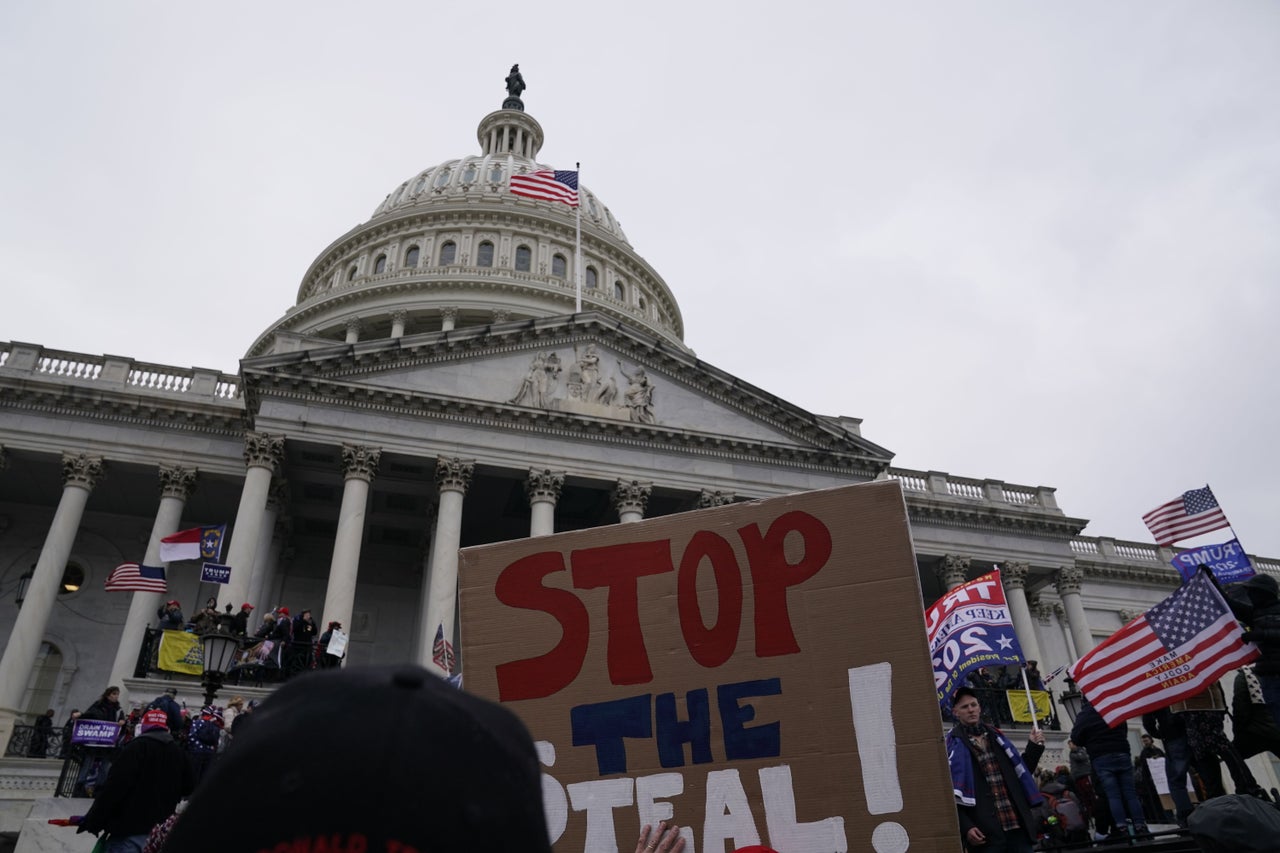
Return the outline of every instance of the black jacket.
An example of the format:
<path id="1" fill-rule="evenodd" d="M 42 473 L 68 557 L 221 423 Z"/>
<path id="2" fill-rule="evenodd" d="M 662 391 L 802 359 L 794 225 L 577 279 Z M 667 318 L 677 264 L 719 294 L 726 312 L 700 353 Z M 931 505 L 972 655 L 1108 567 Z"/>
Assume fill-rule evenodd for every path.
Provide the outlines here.
<path id="1" fill-rule="evenodd" d="M 1000 831 L 992 792 L 984 777 L 974 748 L 967 737 L 958 728 L 952 730 L 952 735 L 961 739 L 969 750 L 974 772 L 974 806 L 956 805 L 962 838 L 966 837 L 969 829 L 975 826 L 990 839 Z M 1027 832 L 1029 840 L 1034 843 L 1038 834 L 1038 824 L 1032 812 L 1032 807 L 1014 769 L 1012 762 L 989 734 L 988 739 L 1022 826 Z M 1022 754 L 1023 763 L 1033 776 L 1044 749 L 1043 745 L 1029 742 Z M 984 848 L 976 847 L 974 853 L 978 853 Z"/>
<path id="2" fill-rule="evenodd" d="M 1260 574 L 1246 581 L 1230 585 L 1227 589 L 1226 599 L 1234 615 L 1248 627 L 1243 639 L 1256 643 L 1262 653 L 1255 665 L 1255 673 L 1259 675 L 1280 675 L 1280 587 L 1275 578 L 1264 574 Z"/>
<path id="3" fill-rule="evenodd" d="M 181 798 L 193 790 L 193 780 L 191 768 L 185 755 L 169 733 L 161 728 L 140 734 L 123 748 L 110 768 L 106 781 L 98 787 L 93 804 L 80 825 L 81 830 L 96 834 L 105 830 L 111 837 L 144 834 L 171 814 Z"/>
<path id="4" fill-rule="evenodd" d="M 1071 732 L 1070 739 L 1079 745 L 1085 748 L 1092 761 L 1101 755 L 1119 753 L 1127 757 L 1131 755 L 1127 726 L 1120 724 L 1110 727 L 1092 705 L 1085 705 L 1078 716 Z"/>

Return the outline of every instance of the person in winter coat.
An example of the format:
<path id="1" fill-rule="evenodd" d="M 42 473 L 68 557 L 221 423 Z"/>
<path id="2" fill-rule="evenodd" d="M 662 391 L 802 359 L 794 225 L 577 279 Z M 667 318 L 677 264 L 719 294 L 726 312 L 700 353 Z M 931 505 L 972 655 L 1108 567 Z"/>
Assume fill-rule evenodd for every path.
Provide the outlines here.
<path id="1" fill-rule="evenodd" d="M 233 616 L 231 620 L 231 630 L 234 635 L 241 637 L 247 636 L 248 632 L 248 622 L 251 612 L 254 608 L 252 604 L 246 602 L 242 604 L 240 611 Z"/>
<path id="2" fill-rule="evenodd" d="M 341 655 L 332 655 L 327 652 L 335 630 L 341 631 L 343 625 L 338 621 L 331 621 L 326 631 L 321 635 L 318 648 L 317 665 L 319 669 L 335 668 L 340 666 L 342 657 L 345 657 L 345 652 Z"/>
<path id="3" fill-rule="evenodd" d="M 1248 627 L 1241 639 L 1257 644 L 1262 656 L 1254 663 L 1254 672 L 1259 682 L 1263 698 L 1276 724 L 1280 728 L 1280 583 L 1271 575 L 1260 573 L 1250 579 L 1228 586 L 1226 598 L 1234 615 Z"/>
<path id="4" fill-rule="evenodd" d="M 1146 819 L 1135 786 L 1133 766 L 1126 726 L 1122 724 L 1110 727 L 1096 709 L 1086 701 L 1078 716 L 1069 739 L 1087 750 L 1092 767 L 1097 774 L 1117 828 L 1125 827 L 1125 820 L 1131 821 L 1135 833 L 1148 834 Z"/>
<path id="5" fill-rule="evenodd" d="M 1245 666 L 1236 671 L 1233 689 L 1232 716 L 1234 737 L 1233 746 L 1244 759 L 1268 751 L 1280 759 L 1280 732 L 1261 691 L 1261 685 L 1251 666 Z"/>
<path id="6" fill-rule="evenodd" d="M 193 785 L 198 785 L 208 770 L 216 755 L 221 738 L 224 722 L 223 712 L 215 706 L 205 706 L 198 718 L 192 720 L 186 743 L 186 747 L 190 762 Z"/>
<path id="7" fill-rule="evenodd" d="M 180 603 L 176 600 L 171 600 L 157 610 L 157 616 L 159 620 L 159 628 L 163 630 L 183 630 L 185 622 Z"/>
<path id="8" fill-rule="evenodd" d="M 191 792 L 193 785 L 186 758 L 168 730 L 168 719 L 162 710 L 152 709 L 145 713 L 139 726 L 141 733 L 122 749 L 96 793 L 93 805 L 80 821 L 77 832 L 106 833 L 106 850 L 110 853 L 130 853 L 141 850 L 151 829 L 170 815 L 181 798 Z"/>
<path id="9" fill-rule="evenodd" d="M 181 730 L 183 722 L 182 717 L 182 708 L 176 700 L 178 692 L 176 688 L 168 688 L 148 705 L 148 709 L 157 708 L 165 712 L 171 734 L 176 735 Z"/>

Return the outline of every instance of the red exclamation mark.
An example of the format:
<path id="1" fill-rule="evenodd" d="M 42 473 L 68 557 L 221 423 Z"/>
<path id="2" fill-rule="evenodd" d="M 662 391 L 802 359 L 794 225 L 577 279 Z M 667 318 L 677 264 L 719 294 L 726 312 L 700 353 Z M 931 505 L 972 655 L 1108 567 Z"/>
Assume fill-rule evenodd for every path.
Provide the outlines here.
<path id="1" fill-rule="evenodd" d="M 848 669 L 851 710 L 868 812 L 877 815 L 903 811 L 903 802 L 896 755 L 896 735 L 891 713 L 892 687 L 892 665 L 887 662 Z M 877 853 L 904 853 L 909 849 L 910 841 L 906 829 L 898 822 L 886 821 L 876 827 L 872 835 L 872 846 Z"/>

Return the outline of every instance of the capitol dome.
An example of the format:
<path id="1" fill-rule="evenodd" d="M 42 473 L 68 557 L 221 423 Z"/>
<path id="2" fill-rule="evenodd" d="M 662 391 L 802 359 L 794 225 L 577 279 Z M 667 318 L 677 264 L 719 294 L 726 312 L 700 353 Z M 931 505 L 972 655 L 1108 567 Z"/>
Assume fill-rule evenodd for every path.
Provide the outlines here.
<path id="1" fill-rule="evenodd" d="M 508 99 L 503 108 L 486 116 L 476 129 L 481 152 L 426 168 L 396 186 L 376 208 L 368 220 L 337 239 L 321 252 L 303 276 L 294 306 L 255 341 L 246 357 L 320 346 L 575 314 L 577 266 L 575 249 L 578 211 L 562 203 L 525 198 L 510 193 L 510 176 L 551 168 L 535 160 L 544 140 L 542 128 L 517 99 Z M 660 275 L 634 251 L 615 216 L 593 192 L 580 186 L 582 265 L 581 310 L 617 319 L 686 351 L 680 308 Z"/>

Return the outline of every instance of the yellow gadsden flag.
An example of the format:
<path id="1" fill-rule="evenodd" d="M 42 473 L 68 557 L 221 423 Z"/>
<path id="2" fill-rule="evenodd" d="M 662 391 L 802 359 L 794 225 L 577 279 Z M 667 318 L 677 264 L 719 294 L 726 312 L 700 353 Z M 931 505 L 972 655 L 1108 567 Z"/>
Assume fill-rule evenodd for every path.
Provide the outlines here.
<path id="1" fill-rule="evenodd" d="M 1041 690 L 1034 690 L 1030 691 L 1032 709 L 1028 707 L 1028 701 L 1027 690 L 1008 690 L 1007 696 L 1012 718 L 1016 722 L 1032 723 L 1038 720 L 1047 720 L 1051 715 L 1049 692 Z M 1032 711 L 1034 707 L 1034 718 Z"/>
<path id="2" fill-rule="evenodd" d="M 200 637 L 193 633 L 166 629 L 162 634 L 158 656 L 158 666 L 159 670 L 185 673 L 200 676 L 203 672 L 203 651 Z"/>

